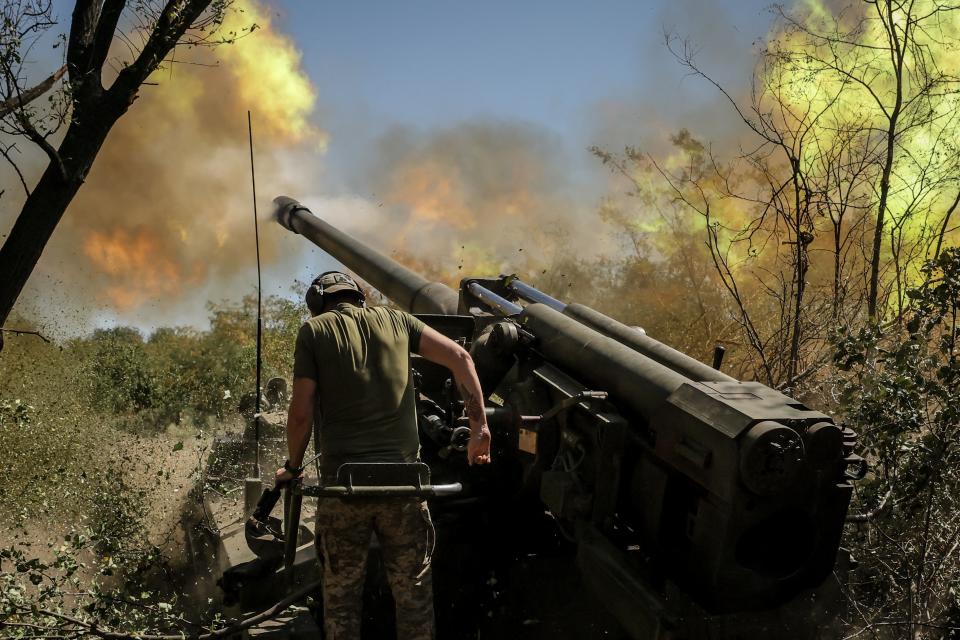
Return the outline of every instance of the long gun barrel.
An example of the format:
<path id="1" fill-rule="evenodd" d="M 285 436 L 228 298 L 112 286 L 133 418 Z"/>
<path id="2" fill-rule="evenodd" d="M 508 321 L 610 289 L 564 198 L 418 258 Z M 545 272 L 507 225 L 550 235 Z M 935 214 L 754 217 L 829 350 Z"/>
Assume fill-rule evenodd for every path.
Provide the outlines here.
<path id="1" fill-rule="evenodd" d="M 281 196 L 274 199 L 276 220 L 289 230 L 302 235 L 355 272 L 402 308 L 414 313 L 442 314 L 447 315 L 456 313 L 458 304 L 458 294 L 442 283 L 431 282 L 389 258 L 364 245 L 315 216 L 308 209 L 292 198 Z"/>

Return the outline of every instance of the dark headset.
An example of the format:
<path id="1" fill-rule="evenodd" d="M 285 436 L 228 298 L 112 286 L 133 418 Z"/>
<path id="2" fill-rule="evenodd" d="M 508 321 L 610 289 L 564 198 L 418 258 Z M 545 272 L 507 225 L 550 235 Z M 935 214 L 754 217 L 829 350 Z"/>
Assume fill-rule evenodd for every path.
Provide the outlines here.
<path id="1" fill-rule="evenodd" d="M 314 279 L 305 294 L 305 302 L 313 315 L 319 315 L 322 311 L 324 304 L 323 298 L 325 290 L 337 285 L 347 285 L 348 288 L 335 292 L 350 291 L 356 294 L 361 304 L 365 303 L 365 294 L 353 278 L 346 274 L 335 270 L 331 270 L 321 274 Z"/>

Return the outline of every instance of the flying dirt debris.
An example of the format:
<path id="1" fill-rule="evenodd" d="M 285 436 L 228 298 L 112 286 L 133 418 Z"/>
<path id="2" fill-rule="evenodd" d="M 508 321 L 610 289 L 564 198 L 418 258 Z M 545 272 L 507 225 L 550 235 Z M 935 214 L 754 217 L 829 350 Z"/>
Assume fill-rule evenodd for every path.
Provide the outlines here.
<path id="1" fill-rule="evenodd" d="M 400 482 L 406 492 L 429 496 L 439 535 L 434 567 L 438 638 L 474 638 L 500 632 L 508 637 L 676 639 L 815 638 L 828 632 L 851 556 L 838 545 L 854 481 L 864 476 L 865 464 L 855 453 L 856 435 L 830 418 L 762 384 L 738 381 L 584 305 L 562 303 L 513 276 L 465 278 L 457 291 L 424 278 L 323 222 L 292 198 L 275 199 L 279 224 L 323 248 L 401 307 L 470 349 L 488 397 L 488 420 L 494 435 L 493 465 L 469 468 L 463 455 L 463 408 L 445 369 L 413 357 L 424 468 Z M 261 501 L 257 528 L 246 525 L 264 487 L 256 477 L 244 483 L 243 497 L 230 500 L 208 492 L 204 502 L 216 525 L 212 533 L 191 536 L 195 562 L 218 567 L 226 603 L 238 614 L 262 610 L 319 579 L 311 523 L 311 499 L 320 492 L 308 474 L 306 481 L 283 490 L 284 519 L 269 517 Z M 283 393 L 273 388 L 273 406 L 261 414 L 259 446 L 250 427 L 244 435 L 218 440 L 207 477 L 240 478 L 259 460 L 282 460 Z M 391 626 L 389 593 L 375 547 L 371 552 L 365 594 L 365 637 L 379 637 Z M 319 629 L 315 617 L 303 608 L 272 624 L 290 634 Z M 381 489 L 382 478 L 328 489 L 357 495 Z"/>

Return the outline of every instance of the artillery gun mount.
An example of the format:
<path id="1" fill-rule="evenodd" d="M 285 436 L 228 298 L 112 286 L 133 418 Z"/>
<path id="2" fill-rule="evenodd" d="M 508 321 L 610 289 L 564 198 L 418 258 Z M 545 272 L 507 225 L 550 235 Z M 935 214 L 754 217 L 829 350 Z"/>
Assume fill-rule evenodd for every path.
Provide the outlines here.
<path id="1" fill-rule="evenodd" d="M 763 384 L 737 380 L 586 306 L 558 301 L 513 276 L 463 279 L 459 291 L 428 281 L 317 218 L 295 200 L 277 197 L 277 221 L 319 246 L 394 302 L 471 350 L 484 388 L 493 440 L 493 463 L 469 468 L 462 453 L 465 418 L 449 372 L 421 358 L 412 357 L 423 459 L 430 471 L 403 483 L 418 489 L 462 486 L 462 491 L 431 490 L 431 508 L 438 534 L 433 570 L 438 634 L 440 639 L 487 637 L 497 632 L 511 638 L 627 638 L 649 640 L 827 637 L 850 558 L 839 542 L 854 481 L 864 474 L 863 460 L 855 454 L 856 435 L 827 416 Z M 245 524 L 273 471 L 283 459 L 283 392 L 273 388 L 275 411 L 259 415 L 259 453 L 251 430 L 217 441 L 207 480 L 224 479 L 220 492 L 208 491 L 203 500 L 214 526 L 204 535 L 192 535 L 191 550 L 198 564 L 215 565 L 226 604 L 238 613 L 262 610 L 319 579 L 311 523 L 310 479 L 284 493 L 284 518 L 269 521 L 284 543 L 265 530 L 251 533 Z M 391 637 L 392 601 L 373 545 L 365 590 L 365 638 Z M 276 637 L 318 637 L 320 611 L 312 606 L 275 623 Z M 265 478 L 249 473 L 257 460 L 267 461 Z"/>

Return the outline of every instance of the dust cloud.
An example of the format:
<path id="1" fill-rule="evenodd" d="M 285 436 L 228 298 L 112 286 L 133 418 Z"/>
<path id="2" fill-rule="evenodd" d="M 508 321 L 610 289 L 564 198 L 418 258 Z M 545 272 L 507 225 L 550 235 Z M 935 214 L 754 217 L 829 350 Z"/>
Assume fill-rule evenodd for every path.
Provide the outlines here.
<path id="1" fill-rule="evenodd" d="M 317 214 L 335 224 L 342 219 L 344 228 L 377 249 L 426 274 L 453 282 L 463 275 L 496 275 L 507 272 L 543 267 L 576 236 L 579 251 L 593 252 L 602 240 L 595 231 L 594 203 L 570 179 L 571 170 L 560 139 L 533 124 L 490 120 L 474 120 L 443 129 L 425 131 L 395 127 L 381 137 L 363 174 L 364 206 L 356 207 L 357 199 L 327 199 L 320 197 L 303 200 Z M 351 215 L 344 211 L 349 202 Z"/>

